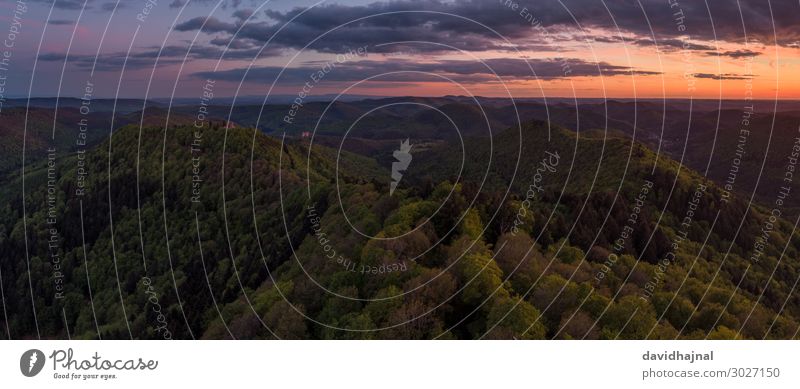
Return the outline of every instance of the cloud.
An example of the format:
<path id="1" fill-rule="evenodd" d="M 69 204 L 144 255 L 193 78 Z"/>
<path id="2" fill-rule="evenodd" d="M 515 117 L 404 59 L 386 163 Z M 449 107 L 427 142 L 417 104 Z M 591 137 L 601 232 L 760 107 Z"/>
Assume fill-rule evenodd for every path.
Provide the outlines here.
<path id="1" fill-rule="evenodd" d="M 105 71 L 118 72 L 122 70 L 124 65 L 126 69 L 135 70 L 154 67 L 155 59 L 152 57 L 144 56 L 140 57 L 132 55 L 126 59 L 124 53 L 111 53 L 109 54 L 100 54 L 95 65 L 95 55 L 70 55 L 68 59 L 69 63 L 86 70 L 90 69 L 94 66 L 96 71 Z M 63 62 L 65 59 L 65 54 L 61 53 L 45 53 L 39 55 L 38 60 L 46 62 Z M 159 65 L 168 65 L 177 64 L 182 61 L 172 58 L 165 58 L 159 61 Z"/>
<path id="2" fill-rule="evenodd" d="M 378 82 L 416 82 L 443 81 L 438 75 L 442 75 L 461 83 L 475 83 L 498 82 L 498 76 L 507 81 L 514 80 L 555 79 L 569 77 L 589 77 L 629 75 L 657 75 L 657 72 L 642 71 L 606 63 L 592 63 L 577 59 L 532 59 L 527 61 L 523 59 L 495 58 L 486 60 L 484 64 L 478 61 L 456 60 L 445 60 L 422 62 L 407 59 L 386 61 L 364 60 L 356 62 L 333 62 L 333 66 L 321 79 L 326 82 L 354 82 L 377 76 L 374 80 Z M 193 75 L 200 78 L 211 78 L 237 82 L 242 80 L 247 72 L 246 81 L 269 84 L 277 79 L 279 84 L 303 84 L 325 67 L 325 61 L 305 62 L 302 66 L 287 68 L 281 73 L 281 67 L 273 66 L 254 67 L 249 70 L 242 68 L 213 72 L 198 72 Z"/>
<path id="3" fill-rule="evenodd" d="M 235 24 L 224 22 L 214 17 L 196 17 L 175 26 L 175 30 L 180 31 L 188 31 L 201 30 L 207 33 L 228 32 L 232 33 L 235 32 L 236 26 Z"/>
<path id="4" fill-rule="evenodd" d="M 247 10 L 236 11 L 232 22 L 213 17 L 197 17 L 184 21 L 175 28 L 179 31 L 202 31 L 208 34 L 221 34 L 263 43 L 269 41 L 271 46 L 295 49 L 308 49 L 324 53 L 339 53 L 355 47 L 369 46 L 372 52 L 390 52 L 403 45 L 382 45 L 393 42 L 431 42 L 407 44 L 402 48 L 437 54 L 452 50 L 448 46 L 472 52 L 526 50 L 542 52 L 555 52 L 570 47 L 561 35 L 566 34 L 574 46 L 589 40 L 612 43 L 621 41 L 617 28 L 631 44 L 642 46 L 658 45 L 661 50 L 672 52 L 681 50 L 716 51 L 715 40 L 743 45 L 745 38 L 767 44 L 773 42 L 789 46 L 800 41 L 800 27 L 795 16 L 800 7 L 790 2 L 773 2 L 772 17 L 767 2 L 760 0 L 723 1 L 710 3 L 708 10 L 703 2 L 679 2 L 677 8 L 662 0 L 607 0 L 603 2 L 591 0 L 514 0 L 519 5 L 515 11 L 499 0 L 392 0 L 359 5 L 328 3 L 312 8 L 297 7 L 284 11 L 271 9 L 264 12 L 268 19 L 241 25 L 248 14 Z M 733 58 L 749 55 L 742 50 L 732 50 L 719 54 Z M 743 18 L 739 16 L 737 4 L 741 5 Z"/>
<path id="5" fill-rule="evenodd" d="M 189 6 L 196 5 L 205 5 L 216 4 L 219 0 L 192 0 L 190 3 L 189 0 L 173 0 L 169 5 L 170 8 L 178 8 L 182 7 L 189 2 Z M 220 8 L 224 9 L 233 8 L 237 8 L 241 5 L 241 0 L 224 0 Z"/>
<path id="6" fill-rule="evenodd" d="M 713 56 L 717 55 L 730 57 L 733 58 L 739 58 L 752 57 L 761 55 L 761 53 L 751 50 L 743 49 L 739 50 L 720 52 L 715 52 L 717 51 L 707 53 L 708 56 Z"/>
<path id="7" fill-rule="evenodd" d="M 734 0 L 708 2 L 702 1 L 690 1 L 670 2 L 661 0 L 617 1 L 563 0 L 564 7 L 559 6 L 558 2 L 551 1 L 521 0 L 521 4 L 526 2 L 535 15 L 541 15 L 544 25 L 574 25 L 575 21 L 565 12 L 565 6 L 584 27 L 589 26 L 614 31 L 619 27 L 623 32 L 652 39 L 654 35 L 659 42 L 669 39 L 700 41 L 712 46 L 714 40 L 742 44 L 746 41 L 755 41 L 765 44 L 776 44 L 787 46 L 800 40 L 800 32 L 797 14 L 800 9 L 800 4 L 792 1 Z M 466 3 L 474 3 L 483 1 L 466 1 Z"/>
<path id="8" fill-rule="evenodd" d="M 48 24 L 53 25 L 59 26 L 72 25 L 76 22 L 69 20 L 52 19 L 48 21 Z"/>
<path id="9" fill-rule="evenodd" d="M 233 48 L 227 51 L 220 47 L 201 45 L 194 45 L 187 55 L 188 46 L 181 46 L 171 45 L 159 50 L 159 47 L 151 47 L 144 50 L 132 53 L 126 59 L 126 52 L 103 53 L 97 58 L 96 71 L 121 71 L 123 64 L 128 69 L 135 69 L 152 68 L 155 64 L 157 58 L 159 66 L 181 64 L 186 56 L 188 60 L 217 60 L 224 54 L 223 59 L 253 60 L 257 56 L 261 58 L 279 55 L 283 52 L 278 49 L 263 50 L 259 55 L 260 48 L 252 47 L 245 49 L 237 49 Z M 80 55 L 70 54 L 69 63 L 84 69 L 91 69 L 95 64 L 95 55 Z M 64 61 L 65 53 L 43 53 L 37 58 L 41 61 Z"/>
<path id="10" fill-rule="evenodd" d="M 255 13 L 253 9 L 241 9 L 236 11 L 231 15 L 235 18 L 243 22 L 249 18 L 255 14 L 253 13 Z"/>
<path id="11" fill-rule="evenodd" d="M 635 39 L 633 43 L 639 46 L 655 46 L 657 45 L 660 50 L 667 51 L 690 50 L 715 50 L 715 47 L 709 45 L 691 42 L 687 40 L 673 39 L 663 39 L 656 42 L 649 38 Z"/>
<path id="12" fill-rule="evenodd" d="M 55 9 L 66 10 L 81 10 L 84 5 L 84 0 L 27 0 L 33 3 L 37 3 L 44 4 L 48 6 L 53 5 Z M 112 1 L 101 3 L 98 10 L 109 12 L 117 8 L 122 8 L 126 6 L 123 0 L 118 1 L 110 0 Z M 95 9 L 95 5 L 100 0 L 86 0 L 85 10 L 90 10 Z"/>
<path id="13" fill-rule="evenodd" d="M 115 10 L 116 9 L 120 9 L 125 7 L 124 3 L 120 2 L 108 2 L 101 5 L 101 9 L 104 11 L 110 12 Z"/>
<path id="14" fill-rule="evenodd" d="M 209 41 L 210 44 L 223 47 L 228 47 L 231 49 L 250 49 L 260 47 L 254 43 L 250 40 L 244 39 L 240 39 L 220 38 L 214 38 Z"/>
<path id="15" fill-rule="evenodd" d="M 693 75 L 696 78 L 706 79 L 721 80 L 745 80 L 752 79 L 751 76 L 735 74 L 727 73 L 720 74 L 702 73 L 697 73 Z"/>
<path id="16" fill-rule="evenodd" d="M 84 0 L 29 0 L 32 2 L 37 3 L 41 3 L 49 5 L 53 5 L 55 8 L 65 10 L 80 10 L 84 4 Z M 90 4 L 95 0 L 88 0 L 86 8 L 91 8 Z"/>

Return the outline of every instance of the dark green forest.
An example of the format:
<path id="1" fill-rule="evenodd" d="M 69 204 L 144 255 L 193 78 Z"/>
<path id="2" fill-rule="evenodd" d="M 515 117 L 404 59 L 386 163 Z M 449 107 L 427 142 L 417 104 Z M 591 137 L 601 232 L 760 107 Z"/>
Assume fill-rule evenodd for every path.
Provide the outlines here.
<path id="1" fill-rule="evenodd" d="M 28 163 L 24 180 L 18 169 L 5 173 L 0 205 L 0 262 L 5 318 L 0 332 L 6 338 L 157 339 L 667 339 L 793 339 L 800 326 L 800 302 L 795 288 L 800 272 L 797 265 L 800 242 L 794 234 L 795 221 L 775 214 L 771 204 L 751 203 L 748 196 L 725 197 L 716 183 L 622 134 L 593 131 L 575 132 L 533 121 L 487 137 L 467 136 L 463 144 L 444 141 L 418 151 L 397 192 L 390 196 L 388 167 L 381 160 L 312 143 L 307 138 L 269 135 L 251 128 L 172 126 L 125 126 L 81 156 L 66 151 Z"/>

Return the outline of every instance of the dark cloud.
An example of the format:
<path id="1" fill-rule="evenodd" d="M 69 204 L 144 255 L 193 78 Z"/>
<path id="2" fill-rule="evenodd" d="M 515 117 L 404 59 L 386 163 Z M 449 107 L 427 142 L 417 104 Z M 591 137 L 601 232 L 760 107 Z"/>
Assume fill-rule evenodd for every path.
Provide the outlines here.
<path id="1" fill-rule="evenodd" d="M 49 6 L 52 5 L 57 9 L 64 10 L 81 10 L 84 5 L 84 0 L 29 0 L 30 2 L 35 3 L 45 4 Z M 110 12 L 116 8 L 123 8 L 125 5 L 124 0 L 120 0 L 119 2 L 111 0 L 113 1 L 101 3 L 98 10 Z M 99 0 L 87 0 L 85 8 L 87 10 L 97 9 L 95 7 Z"/>
<path id="2" fill-rule="evenodd" d="M 189 6 L 196 5 L 204 5 L 215 4 L 220 0 L 191 0 L 191 2 L 188 0 L 173 0 L 169 5 L 170 8 L 178 8 L 182 7 L 189 2 Z M 242 0 L 223 0 L 221 7 L 223 9 L 232 8 L 236 8 L 240 6 Z"/>
<path id="3" fill-rule="evenodd" d="M 592 41 L 598 43 L 620 43 L 624 41 L 621 37 L 615 36 L 595 36 L 590 38 Z"/>
<path id="4" fill-rule="evenodd" d="M 80 10 L 83 6 L 85 0 L 29 0 L 32 2 L 37 3 L 41 3 L 49 5 L 53 5 L 56 9 L 69 10 Z M 88 0 L 86 8 L 91 8 L 91 4 L 95 0 Z"/>
<path id="5" fill-rule="evenodd" d="M 63 20 L 57 19 L 53 19 L 48 21 L 48 24 L 53 25 L 60 26 L 69 25 L 73 25 L 75 22 L 71 20 Z"/>
<path id="6" fill-rule="evenodd" d="M 533 44 L 527 40 L 519 44 L 502 42 L 474 34 L 463 34 L 443 35 L 425 26 L 396 29 L 384 26 L 373 26 L 363 25 L 352 28 L 344 28 L 332 32 L 323 38 L 315 40 L 326 31 L 320 31 L 299 23 L 290 23 L 284 26 L 279 35 L 275 35 L 281 26 L 264 22 L 250 23 L 243 25 L 226 22 L 214 17 L 195 17 L 176 26 L 176 31 L 190 31 L 201 30 L 206 33 L 223 33 L 266 43 L 274 35 L 271 45 L 299 49 L 308 45 L 308 49 L 329 53 L 339 53 L 355 47 L 371 46 L 375 52 L 394 52 L 402 47 L 410 49 L 411 45 L 383 45 L 392 42 L 420 42 L 413 45 L 415 51 L 436 52 L 459 50 L 474 51 L 525 49 L 546 49 L 547 45 Z M 551 46 L 549 51 L 556 51 L 559 49 Z"/>
<path id="7" fill-rule="evenodd" d="M 631 42 L 639 46 L 655 46 L 657 45 L 660 50 L 667 51 L 690 50 L 694 51 L 695 50 L 701 51 L 706 50 L 715 50 L 715 47 L 708 45 L 696 43 L 678 39 L 663 39 L 656 42 L 649 38 L 643 38 L 641 39 L 637 39 Z"/>
<path id="8" fill-rule="evenodd" d="M 253 9 L 241 9 L 236 11 L 231 15 L 235 18 L 241 21 L 244 21 L 251 17 L 255 13 Z"/>
<path id="9" fill-rule="evenodd" d="M 185 57 L 189 60 L 217 60 L 224 54 L 223 59 L 234 60 L 249 60 L 279 55 L 283 53 L 278 49 L 260 51 L 260 48 L 236 49 L 225 50 L 217 46 L 195 45 L 187 55 L 188 46 L 166 46 L 161 50 L 157 47 L 152 47 L 142 51 L 131 53 L 126 59 L 126 52 L 104 53 L 97 59 L 96 70 L 101 71 L 120 71 L 125 64 L 126 69 L 135 69 L 152 68 L 158 58 L 158 64 L 163 66 L 182 63 Z M 91 69 L 95 64 L 95 55 L 69 55 L 69 63 L 84 69 Z M 66 55 L 62 53 L 43 53 L 37 58 L 41 61 L 64 61 Z"/>
<path id="10" fill-rule="evenodd" d="M 154 67 L 155 59 L 151 57 L 143 56 L 144 57 L 130 56 L 126 59 L 123 52 L 99 56 L 95 65 L 95 56 L 91 55 L 69 55 L 69 63 L 86 70 L 90 69 L 95 66 L 95 70 L 99 71 L 120 72 L 124 67 L 129 70 L 135 70 Z M 65 54 L 61 53 L 46 53 L 39 55 L 38 60 L 48 62 L 63 62 L 65 58 Z M 158 61 L 160 65 L 168 65 L 177 64 L 182 61 L 174 58 L 164 58 Z"/>
<path id="11" fill-rule="evenodd" d="M 353 82 L 380 75 L 375 80 L 379 82 L 410 82 L 443 81 L 438 75 L 443 75 L 460 83 L 482 83 L 499 81 L 498 76 L 505 80 L 542 79 L 554 79 L 568 77 L 586 77 L 632 75 L 655 75 L 660 73 L 636 70 L 603 62 L 598 64 L 576 59 L 510 59 L 485 59 L 485 63 L 463 60 L 444 60 L 428 62 L 421 62 L 407 59 L 386 61 L 363 60 L 356 62 L 335 63 L 333 69 L 327 72 L 322 79 L 326 82 Z M 325 62 L 306 62 L 302 66 L 287 68 L 281 73 L 281 67 L 272 66 L 254 67 L 247 71 L 247 82 L 270 83 L 277 79 L 279 84 L 302 84 L 310 80 L 311 76 L 325 67 Z M 215 72 L 200 72 L 193 75 L 202 78 L 211 78 L 239 82 L 245 75 L 246 69 L 242 68 Z"/>
<path id="12" fill-rule="evenodd" d="M 756 51 L 745 49 L 725 51 L 719 51 L 714 46 L 684 41 L 677 39 L 666 39 L 658 42 L 659 49 L 663 51 L 678 51 L 682 50 L 701 51 L 701 54 L 707 56 L 723 56 L 733 58 L 753 57 L 761 55 L 761 53 Z M 649 39 L 638 39 L 633 41 L 634 44 L 641 46 L 655 46 L 655 42 Z"/>
<path id="13" fill-rule="evenodd" d="M 755 51 L 743 49 L 741 50 L 730 51 L 720 52 L 708 52 L 707 55 L 711 56 L 718 55 L 725 56 L 733 58 L 739 58 L 752 57 L 761 55 L 761 53 Z"/>
<path id="14" fill-rule="evenodd" d="M 745 80 L 752 79 L 751 76 L 735 74 L 727 73 L 720 74 L 702 73 L 697 73 L 693 75 L 696 78 L 706 79 L 721 80 Z"/>
<path id="15" fill-rule="evenodd" d="M 178 31 L 187 31 L 202 30 L 203 32 L 210 33 L 225 32 L 234 33 L 236 30 L 236 24 L 224 22 L 214 17 L 196 17 L 177 25 L 175 29 Z"/>
<path id="16" fill-rule="evenodd" d="M 335 52 L 343 48 L 401 40 L 420 40 L 451 44 L 465 50 L 487 50 L 508 48 L 492 29 L 512 41 L 560 32 L 565 29 L 596 28 L 616 34 L 617 30 L 637 37 L 636 44 L 646 44 L 648 40 L 657 42 L 660 47 L 683 48 L 687 38 L 693 41 L 685 46 L 692 50 L 714 50 L 713 39 L 742 44 L 746 39 L 767 44 L 795 45 L 800 39 L 797 15 L 800 5 L 793 1 L 729 0 L 711 2 L 687 1 L 672 4 L 663 0 L 608 0 L 604 2 L 593 0 L 517 0 L 518 8 L 513 10 L 497 0 L 397 0 L 356 6 L 328 3 L 311 9 L 297 8 L 287 11 L 267 10 L 266 14 L 272 21 L 247 24 L 239 34 L 265 42 L 285 24 L 285 29 L 273 40 L 277 44 L 294 48 L 302 47 L 332 29 L 336 30 L 311 47 L 324 52 Z M 239 26 L 211 18 L 203 31 L 235 33 Z M 199 29 L 205 18 L 195 18 L 178 26 L 182 31 Z M 337 29 L 345 23 L 358 21 Z"/>
<path id="17" fill-rule="evenodd" d="M 250 49 L 260 47 L 248 39 L 240 39 L 220 38 L 214 38 L 209 41 L 210 44 L 223 47 L 228 47 L 235 50 Z"/>
<path id="18" fill-rule="evenodd" d="M 557 1 L 521 0 L 545 26 L 574 26 L 573 14 L 582 27 L 595 27 L 615 32 L 618 27 L 621 31 L 656 40 L 660 43 L 668 39 L 705 41 L 711 47 L 714 40 L 736 43 L 743 43 L 748 40 L 769 44 L 789 45 L 800 40 L 800 32 L 797 14 L 800 9 L 800 3 L 793 1 L 736 0 L 670 2 L 663 0 L 642 0 L 638 1 L 618 0 L 597 1 L 587 0 L 562 0 L 563 6 Z M 473 4 L 485 1 L 469 0 L 455 2 L 468 9 L 477 9 Z"/>
<path id="19" fill-rule="evenodd" d="M 39 55 L 38 60 L 43 61 L 63 61 L 65 57 L 65 54 L 59 53 L 45 53 Z"/>
<path id="20" fill-rule="evenodd" d="M 108 2 L 101 5 L 101 9 L 104 11 L 110 12 L 116 9 L 119 9 L 124 8 L 124 4 L 120 2 Z"/>

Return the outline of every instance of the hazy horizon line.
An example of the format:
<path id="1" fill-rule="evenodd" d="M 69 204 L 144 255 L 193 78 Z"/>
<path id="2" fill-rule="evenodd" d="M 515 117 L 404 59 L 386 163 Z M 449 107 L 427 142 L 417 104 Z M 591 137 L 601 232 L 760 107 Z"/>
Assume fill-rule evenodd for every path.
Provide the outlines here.
<path id="1" fill-rule="evenodd" d="M 556 96 L 547 97 L 533 96 L 519 96 L 509 97 L 452 95 L 438 95 L 434 96 L 416 95 L 343 95 L 342 97 L 351 101 L 371 99 L 406 98 L 468 98 L 508 100 L 536 99 L 541 100 L 617 100 L 644 101 L 690 101 L 790 101 L 800 102 L 800 97 L 788 98 L 753 98 L 749 99 L 735 98 L 700 98 L 678 97 L 590 97 Z M 99 100 L 177 100 L 196 99 L 196 96 L 158 96 L 145 98 L 141 97 L 106 97 L 92 97 L 92 101 Z M 14 96 L 0 99 L 2 101 L 32 99 L 83 99 L 80 96 Z M 263 96 L 255 95 L 248 95 L 244 96 L 214 96 L 214 100 L 221 99 L 230 100 L 235 98 L 242 99 L 263 98 Z M 323 98 L 336 96 L 334 94 L 327 94 L 323 95 L 310 95 L 305 98 Z M 276 94 L 271 96 L 277 98 L 284 98 L 295 97 L 291 94 Z"/>

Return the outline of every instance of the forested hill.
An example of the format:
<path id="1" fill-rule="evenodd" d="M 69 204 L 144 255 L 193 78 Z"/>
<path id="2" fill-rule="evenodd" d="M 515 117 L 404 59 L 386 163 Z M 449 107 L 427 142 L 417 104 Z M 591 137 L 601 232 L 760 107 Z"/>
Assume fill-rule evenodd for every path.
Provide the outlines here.
<path id="1" fill-rule="evenodd" d="M 787 220 L 774 219 L 766 235 L 762 234 L 771 211 L 735 197 L 726 202 L 714 183 L 622 136 L 590 132 L 576 133 L 534 122 L 505 131 L 491 138 L 466 138 L 464 145 L 445 144 L 418 152 L 395 193 L 388 192 L 390 172 L 369 158 L 314 145 L 310 153 L 308 140 L 272 138 L 252 129 L 196 128 L 123 127 L 81 159 L 71 154 L 30 165 L 24 191 L 4 190 L 0 219 L 0 264 L 7 322 L 0 329 L 13 338 L 371 338 L 729 338 L 792 338 L 800 322 L 800 305 L 794 289 L 799 273 L 796 261 L 799 245 Z M 22 188 L 19 179 L 4 186 Z"/>

